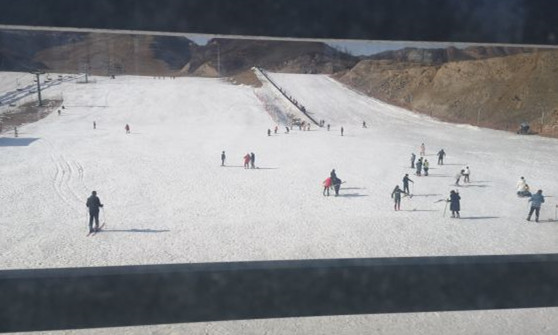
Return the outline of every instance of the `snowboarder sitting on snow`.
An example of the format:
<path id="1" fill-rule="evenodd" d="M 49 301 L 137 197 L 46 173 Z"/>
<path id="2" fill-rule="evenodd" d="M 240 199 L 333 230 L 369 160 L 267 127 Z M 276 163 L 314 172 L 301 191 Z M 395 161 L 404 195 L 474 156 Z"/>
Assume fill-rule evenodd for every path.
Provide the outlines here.
<path id="1" fill-rule="evenodd" d="M 539 220 L 539 215 L 541 206 L 545 201 L 544 197 L 542 194 L 542 190 L 538 190 L 535 194 L 534 193 L 528 201 L 531 202 L 531 206 L 527 219 L 529 222 L 534 211 L 536 216 L 535 221 L 538 222 Z"/>
<path id="2" fill-rule="evenodd" d="M 332 184 L 332 180 L 331 177 L 329 177 L 325 179 L 323 183 L 324 188 L 323 193 L 324 196 L 328 195 L 329 197 L 330 193 L 329 191 Z"/>
<path id="3" fill-rule="evenodd" d="M 104 206 L 102 205 L 100 201 L 96 194 L 97 194 L 96 191 L 92 191 L 92 192 L 91 196 L 87 199 L 86 205 L 89 209 L 89 216 L 90 214 L 89 223 L 89 231 L 91 234 L 94 230 L 93 229 L 93 220 L 95 220 L 95 230 L 99 230 L 99 208 Z"/>
<path id="4" fill-rule="evenodd" d="M 401 193 L 408 195 L 410 195 L 408 193 L 400 189 L 398 185 L 397 184 L 392 192 L 391 196 L 394 200 L 394 210 L 400 210 L 401 197 Z"/>
<path id="5" fill-rule="evenodd" d="M 523 175 L 517 183 L 517 194 L 520 198 L 521 197 L 531 196 L 531 193 L 529 191 L 528 184 L 527 186 L 526 181 Z"/>
<path id="6" fill-rule="evenodd" d="M 459 193 L 456 191 L 452 190 L 450 193 L 450 199 L 446 201 L 450 202 L 450 209 L 452 212 L 451 218 L 460 218 L 460 213 L 459 215 L 460 207 L 460 198 L 461 200 Z"/>
<path id="7" fill-rule="evenodd" d="M 525 183 L 520 191 L 518 191 L 518 196 L 523 197 L 531 197 L 532 195 L 530 191 L 529 185 Z"/>

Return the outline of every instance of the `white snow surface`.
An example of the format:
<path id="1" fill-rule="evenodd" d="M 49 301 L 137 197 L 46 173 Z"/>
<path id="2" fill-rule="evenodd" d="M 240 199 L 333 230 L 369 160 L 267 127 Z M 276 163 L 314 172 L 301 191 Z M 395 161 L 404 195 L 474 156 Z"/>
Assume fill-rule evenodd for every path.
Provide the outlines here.
<path id="1" fill-rule="evenodd" d="M 437 121 L 356 93 L 327 76 L 269 73 L 272 79 L 307 108 L 313 118 L 331 123 L 331 131 L 313 125 L 309 132 L 296 129 L 285 135 L 283 119 L 274 114 L 280 109 L 269 97 L 283 98 L 269 83 L 257 89 L 217 79 L 190 78 L 156 79 L 149 77 L 122 76 L 115 79 L 97 77 L 91 85 L 67 81 L 57 86 L 63 93 L 65 110 L 19 128 L 18 139 L 5 129 L 0 138 L 0 202 L 0 269 L 14 269 L 241 261 L 426 256 L 558 253 L 558 224 L 554 223 L 556 206 L 558 141 Z M 369 315 L 223 322 L 118 328 L 117 333 L 306 334 L 403 334 L 412 329 L 415 334 L 555 333 L 558 328 L 557 308 L 519 310 Z M 539 224 L 525 221 L 528 209 L 527 199 L 514 195 L 518 177 L 525 176 L 532 190 L 542 189 L 546 198 Z M 94 189 L 105 206 L 100 215 L 106 229 L 93 237 L 86 237 L 88 216 L 85 201 Z M 390 193 L 407 172 L 411 176 L 413 197 L 403 199 L 400 211 L 394 211 Z M 424 142 L 431 175 L 418 178 L 410 167 L 410 155 L 417 152 Z M 444 217 L 445 200 L 453 188 L 461 192 L 461 220 Z M 339 196 L 322 196 L 322 182 L 334 168 L 344 183 Z M 471 183 L 455 188 L 454 175 L 467 165 L 471 170 Z M 243 169 L 242 157 L 249 152 L 255 152 L 257 169 Z M 443 148 L 447 153 L 444 166 L 437 166 L 436 152 Z M 226 167 L 220 167 L 220 153 L 226 150 Z M 11 90 L 5 84 L 0 72 L 0 91 Z M 112 334 L 114 329 L 81 331 Z M 131 135 L 124 132 L 125 123 L 131 126 Z M 279 134 L 272 133 L 278 121 Z"/>

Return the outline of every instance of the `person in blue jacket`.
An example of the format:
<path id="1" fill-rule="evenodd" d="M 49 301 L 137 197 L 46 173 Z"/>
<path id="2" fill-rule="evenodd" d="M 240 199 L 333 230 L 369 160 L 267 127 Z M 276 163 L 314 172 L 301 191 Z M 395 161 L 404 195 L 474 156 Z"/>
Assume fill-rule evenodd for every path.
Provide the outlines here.
<path id="1" fill-rule="evenodd" d="M 545 202 L 544 197 L 542 194 L 542 190 L 538 190 L 535 194 L 531 195 L 530 199 L 527 201 L 531 202 L 531 206 L 527 218 L 527 222 L 528 220 L 529 222 L 534 211 L 535 213 L 535 221 L 537 222 L 539 221 L 539 217 L 541 205 Z"/>

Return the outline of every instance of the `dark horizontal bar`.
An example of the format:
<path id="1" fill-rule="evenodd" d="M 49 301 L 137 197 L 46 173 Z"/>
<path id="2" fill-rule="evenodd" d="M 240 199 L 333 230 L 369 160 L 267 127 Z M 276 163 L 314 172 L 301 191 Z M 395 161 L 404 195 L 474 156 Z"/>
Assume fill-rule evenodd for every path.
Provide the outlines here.
<path id="1" fill-rule="evenodd" d="M 3 0 L 0 15 L 0 24 L 14 25 L 173 32 L 284 37 L 354 39 L 405 41 L 465 42 L 488 43 L 542 44 L 551 45 L 558 43 L 558 12 L 554 1 L 546 0 L 327 0 L 306 0 L 302 1 L 274 0 L 104 0 L 86 1 L 64 0 Z"/>
<path id="2" fill-rule="evenodd" d="M 55 330 L 248 319 L 386 313 L 397 313 L 549 307 L 558 306 L 558 254 L 543 255 L 489 256 L 398 258 L 314 260 L 160 265 L 55 269 L 11 270 L 0 271 L 0 332 Z"/>

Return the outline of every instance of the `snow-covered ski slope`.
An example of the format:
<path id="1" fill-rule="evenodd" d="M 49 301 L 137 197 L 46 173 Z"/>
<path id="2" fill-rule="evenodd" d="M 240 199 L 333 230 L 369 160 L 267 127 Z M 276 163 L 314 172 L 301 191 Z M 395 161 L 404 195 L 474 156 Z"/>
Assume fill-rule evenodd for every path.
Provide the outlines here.
<path id="1" fill-rule="evenodd" d="M 327 76 L 269 73 L 273 80 L 307 108 L 313 118 L 331 123 L 331 131 L 313 126 L 309 132 L 296 129 L 287 134 L 280 123 L 278 134 L 266 135 L 276 125 L 260 97 L 273 95 L 271 84 L 258 88 L 236 86 L 219 79 L 186 78 L 166 79 L 126 76 L 111 79 L 99 77 L 91 84 L 67 82 L 57 86 L 63 91 L 65 110 L 20 128 L 17 140 L 5 129 L 0 138 L 0 202 L 0 269 L 239 261 L 379 257 L 553 253 L 558 252 L 558 223 L 553 222 L 558 193 L 556 140 L 445 123 L 420 116 L 351 91 Z M 328 324 L 338 333 L 369 333 L 367 329 L 382 329 L 380 333 L 399 334 L 411 324 L 425 334 L 439 326 L 455 334 L 488 329 L 512 333 L 529 325 L 552 325 L 556 331 L 555 308 L 526 311 L 409 314 L 382 316 L 358 316 L 200 324 L 168 330 L 219 333 L 262 333 L 268 327 L 304 333 L 330 333 Z M 539 224 L 525 222 L 529 203 L 514 194 L 518 177 L 525 176 L 532 190 L 542 189 L 547 197 Z M 445 203 L 435 201 L 447 198 L 454 182 L 454 175 L 467 165 L 471 170 L 471 183 L 458 188 L 462 199 L 461 220 L 443 217 Z M 100 215 L 106 229 L 92 237 L 87 237 L 87 212 L 84 201 L 95 189 L 106 208 Z M 390 193 L 407 172 L 415 182 L 411 187 L 415 197 L 402 199 L 401 211 L 395 213 Z M 429 177 L 416 177 L 410 167 L 410 155 L 424 142 L 431 169 Z M 322 182 L 334 167 L 344 183 L 339 197 L 322 197 Z M 257 169 L 243 169 L 242 158 L 247 152 L 255 152 Z M 437 166 L 435 153 L 443 148 L 447 153 L 444 166 Z M 227 156 L 226 167 L 220 167 L 220 153 L 225 149 Z M 125 123 L 131 126 L 131 135 L 124 132 Z M 470 326 L 477 319 L 481 326 Z M 369 128 L 360 127 L 365 120 Z"/>

